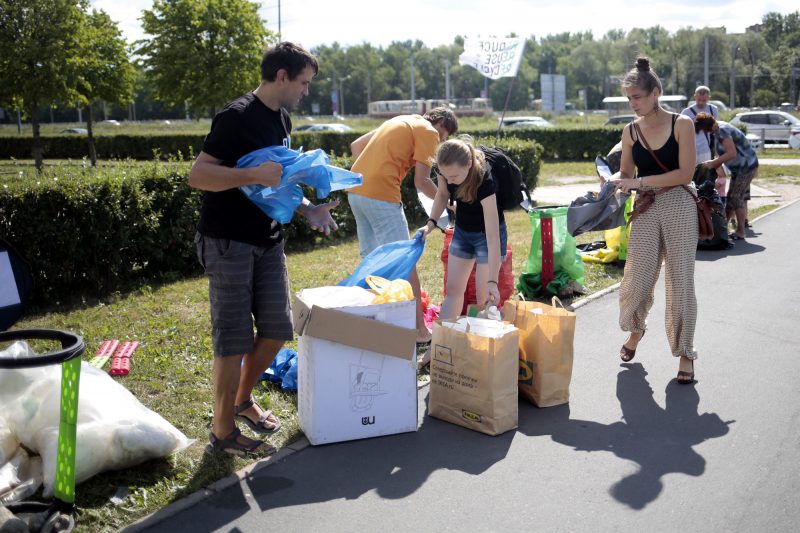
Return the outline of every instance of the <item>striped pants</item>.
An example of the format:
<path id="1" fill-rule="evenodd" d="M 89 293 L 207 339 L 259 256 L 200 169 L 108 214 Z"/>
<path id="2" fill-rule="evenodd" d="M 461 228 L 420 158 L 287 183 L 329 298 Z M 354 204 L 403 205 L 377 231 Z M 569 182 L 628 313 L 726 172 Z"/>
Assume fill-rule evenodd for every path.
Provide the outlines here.
<path id="1" fill-rule="evenodd" d="M 619 295 L 620 299 L 620 311 L 619 324 L 623 331 L 640 332 L 646 329 L 647 317 L 653 304 L 655 286 L 660 274 L 662 261 L 666 265 L 665 276 L 666 307 L 665 312 L 666 331 L 673 357 L 684 356 L 693 360 L 697 357 L 693 343 L 697 314 L 697 305 L 694 286 L 695 259 L 698 235 L 697 213 L 694 200 L 690 193 L 681 187 L 677 187 L 656 196 L 654 202 L 647 211 L 637 216 L 631 223 L 628 246 L 628 253 Z"/>

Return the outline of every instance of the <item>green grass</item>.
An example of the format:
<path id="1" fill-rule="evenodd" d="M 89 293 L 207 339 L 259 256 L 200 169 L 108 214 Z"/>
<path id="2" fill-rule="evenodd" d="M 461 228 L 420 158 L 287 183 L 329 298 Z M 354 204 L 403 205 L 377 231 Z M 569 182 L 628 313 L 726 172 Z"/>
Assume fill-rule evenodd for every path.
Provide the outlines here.
<path id="1" fill-rule="evenodd" d="M 770 148 L 768 144 L 764 150 L 760 150 L 756 153 L 760 159 L 800 159 L 800 150 L 786 148 L 788 149 Z"/>
<path id="2" fill-rule="evenodd" d="M 758 176 L 756 179 L 756 185 L 761 180 L 767 180 L 788 183 L 800 183 L 800 165 L 760 165 L 758 169 Z"/>

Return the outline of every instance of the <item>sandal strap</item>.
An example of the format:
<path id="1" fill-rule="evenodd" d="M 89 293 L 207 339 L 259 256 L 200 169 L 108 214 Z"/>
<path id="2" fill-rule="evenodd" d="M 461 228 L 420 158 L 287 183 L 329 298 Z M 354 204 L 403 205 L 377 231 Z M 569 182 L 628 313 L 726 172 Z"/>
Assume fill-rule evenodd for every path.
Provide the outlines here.
<path id="1" fill-rule="evenodd" d="M 237 426 L 229 435 L 224 438 L 220 438 L 214 435 L 213 431 L 209 433 L 209 438 L 210 442 L 215 449 L 223 451 L 227 449 L 231 449 L 248 452 L 252 452 L 258 449 L 265 441 L 254 440 L 249 444 L 244 444 L 238 441 L 238 437 L 242 434 L 240 430 Z"/>
<path id="2" fill-rule="evenodd" d="M 228 441 L 233 441 L 235 442 L 238 437 L 241 433 L 240 429 L 236 426 L 235 429 L 228 435 L 223 438 L 217 437 L 213 432 L 213 431 L 209 433 L 209 439 L 212 444 L 216 446 L 218 442 L 219 444 Z"/>
<path id="3" fill-rule="evenodd" d="M 251 396 L 250 398 L 241 404 L 234 406 L 234 410 L 235 414 L 239 414 L 243 411 L 248 409 L 254 405 L 255 403 L 253 397 Z"/>
<path id="4" fill-rule="evenodd" d="M 267 419 L 273 414 L 273 410 L 267 410 L 262 413 L 258 420 L 258 424 L 262 426 L 264 422 L 268 422 L 273 423 Z"/>

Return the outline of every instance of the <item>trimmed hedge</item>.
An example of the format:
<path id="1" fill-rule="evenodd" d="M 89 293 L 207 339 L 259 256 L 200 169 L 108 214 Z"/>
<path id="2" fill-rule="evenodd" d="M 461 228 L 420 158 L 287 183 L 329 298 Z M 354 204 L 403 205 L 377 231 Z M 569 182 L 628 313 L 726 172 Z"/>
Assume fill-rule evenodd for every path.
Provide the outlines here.
<path id="1" fill-rule="evenodd" d="M 546 159 L 583 160 L 593 160 L 596 155 L 605 154 L 621 139 L 621 128 L 603 128 L 587 129 L 507 129 L 502 131 L 498 145 L 514 144 L 513 139 L 535 141 L 544 147 L 541 156 Z M 166 158 L 179 155 L 190 158 L 201 151 L 204 135 L 127 135 L 95 136 L 98 157 L 102 159 L 124 159 L 151 160 L 154 156 Z M 297 132 L 292 134 L 293 147 L 303 147 L 307 149 L 320 148 L 332 155 L 345 155 L 350 153 L 350 143 L 362 134 L 357 132 L 344 133 L 330 132 Z M 59 135 L 42 137 L 45 157 L 51 159 L 79 159 L 88 156 L 88 146 L 85 137 Z M 0 137 L 0 159 L 31 159 L 31 137 Z M 463 131 L 487 144 L 493 144 L 496 131 L 492 130 Z"/>
<path id="2" fill-rule="evenodd" d="M 548 128 L 510 129 L 502 130 L 498 143 L 501 147 L 504 142 L 514 138 L 522 140 L 535 141 L 543 147 L 542 158 L 580 161 L 581 160 L 593 160 L 598 155 L 604 155 L 621 140 L 622 128 L 615 128 L 603 127 L 601 128 L 569 129 Z M 471 133 L 477 137 L 494 139 L 497 130 L 490 131 L 486 130 Z"/>
<path id="3" fill-rule="evenodd" d="M 203 193 L 188 186 L 187 175 L 190 163 L 152 161 L 148 163 L 122 162 L 111 168 L 48 167 L 40 174 L 31 171 L 29 176 L 4 178 L 0 193 L 0 232 L 31 265 L 35 282 L 33 301 L 35 306 L 50 307 L 61 304 L 72 304 L 86 298 L 100 297 L 134 286 L 144 280 L 168 280 L 201 273 L 193 241 Z M 499 144 L 520 164 L 530 190 L 535 187 L 540 163 L 541 146 L 529 141 L 514 140 Z M 329 199 L 316 199 L 311 188 L 304 193 L 316 203 L 333 200 L 341 202 L 333 212 L 340 229 L 333 235 L 334 241 L 355 236 L 356 224 L 344 192 L 333 193 Z M 330 239 L 311 229 L 303 218 L 297 217 L 284 229 L 288 249 L 301 249 Z M 427 217 L 418 200 L 411 171 L 403 182 L 402 195 L 409 224 L 421 224 Z M 331 163 L 348 169 L 352 162 L 349 158 L 333 156 Z"/>

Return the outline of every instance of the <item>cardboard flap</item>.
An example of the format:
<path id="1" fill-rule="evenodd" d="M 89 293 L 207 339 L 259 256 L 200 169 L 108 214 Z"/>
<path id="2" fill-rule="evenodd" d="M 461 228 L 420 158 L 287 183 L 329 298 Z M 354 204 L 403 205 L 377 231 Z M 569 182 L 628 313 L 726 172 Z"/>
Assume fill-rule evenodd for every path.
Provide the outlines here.
<path id="1" fill-rule="evenodd" d="M 299 335 L 307 335 L 374 352 L 389 355 L 408 360 L 413 356 L 417 331 L 332 309 L 315 306 L 310 307 L 299 298 L 296 298 L 293 308 L 294 331 Z"/>

